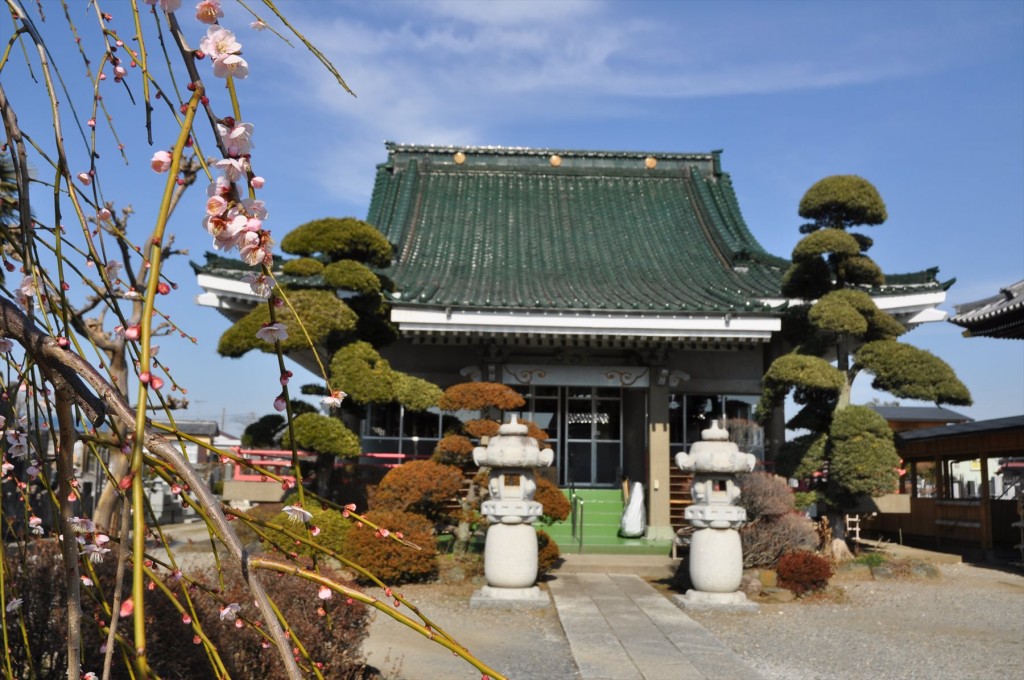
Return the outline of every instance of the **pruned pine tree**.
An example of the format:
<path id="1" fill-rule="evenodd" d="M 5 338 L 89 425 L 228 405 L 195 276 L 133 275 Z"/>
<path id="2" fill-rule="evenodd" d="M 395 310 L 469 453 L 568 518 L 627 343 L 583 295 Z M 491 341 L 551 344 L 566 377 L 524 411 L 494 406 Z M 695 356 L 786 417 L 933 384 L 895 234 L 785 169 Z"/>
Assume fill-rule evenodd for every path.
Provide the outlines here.
<path id="1" fill-rule="evenodd" d="M 318 385 L 304 385 L 302 392 L 322 396 L 329 413 L 304 413 L 295 418 L 291 426 L 272 433 L 280 444 L 317 453 L 316 493 L 329 498 L 335 460 L 358 457 L 361 447 L 355 428 L 365 404 L 400 403 L 410 411 L 422 411 L 437 404 L 442 390 L 429 382 L 392 369 L 377 350 L 397 339 L 397 331 L 389 320 L 389 308 L 383 294 L 391 284 L 387 278 L 374 270 L 389 266 L 393 248 L 383 235 L 368 223 L 352 218 L 323 218 L 298 226 L 281 240 L 281 249 L 296 258 L 285 260 L 276 270 L 276 285 L 269 295 L 287 302 L 275 309 L 275 319 L 289 328 L 287 338 L 279 339 L 284 353 L 308 351 L 307 334 L 320 355 L 330 384 L 338 388 L 334 393 Z M 239 357 L 254 349 L 272 353 L 275 345 L 258 337 L 256 331 L 271 324 L 269 305 L 260 305 L 223 333 L 217 350 L 224 356 Z M 278 404 L 283 410 L 294 406 L 281 398 Z M 348 293 L 341 299 L 339 290 Z"/>
<path id="2" fill-rule="evenodd" d="M 872 293 L 886 282 L 880 267 L 866 254 L 874 241 L 865 235 L 851 230 L 855 227 L 880 225 L 888 218 L 884 202 L 873 185 L 859 176 L 841 175 L 824 178 L 811 187 L 800 202 L 799 215 L 809 221 L 799 228 L 806 235 L 794 248 L 791 266 L 783 278 L 783 293 L 793 301 L 783 316 L 783 334 L 794 350 L 774 360 L 764 378 L 763 392 L 758 409 L 759 419 L 765 424 L 789 394 L 801 409 L 786 423 L 787 428 L 809 432 L 786 443 L 776 458 L 777 470 L 786 476 L 817 480 L 816 493 L 834 513 L 850 507 L 859 496 L 886 494 L 896 487 L 900 462 L 887 421 L 871 409 L 850 404 L 851 385 L 862 372 L 872 375 L 872 387 L 898 397 L 955 405 L 970 405 L 972 397 L 948 364 L 930 353 L 900 341 L 907 328 L 873 302 Z"/>

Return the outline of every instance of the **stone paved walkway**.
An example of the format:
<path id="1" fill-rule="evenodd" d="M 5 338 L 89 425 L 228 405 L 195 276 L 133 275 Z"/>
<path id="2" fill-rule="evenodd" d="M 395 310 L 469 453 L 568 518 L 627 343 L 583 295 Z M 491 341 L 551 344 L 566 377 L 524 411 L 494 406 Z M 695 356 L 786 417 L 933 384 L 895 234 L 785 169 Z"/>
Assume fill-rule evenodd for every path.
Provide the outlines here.
<path id="1" fill-rule="evenodd" d="M 588 573 L 558 575 L 549 585 L 562 625 L 582 680 L 759 680 L 760 676 L 732 651 L 637 575 Z"/>

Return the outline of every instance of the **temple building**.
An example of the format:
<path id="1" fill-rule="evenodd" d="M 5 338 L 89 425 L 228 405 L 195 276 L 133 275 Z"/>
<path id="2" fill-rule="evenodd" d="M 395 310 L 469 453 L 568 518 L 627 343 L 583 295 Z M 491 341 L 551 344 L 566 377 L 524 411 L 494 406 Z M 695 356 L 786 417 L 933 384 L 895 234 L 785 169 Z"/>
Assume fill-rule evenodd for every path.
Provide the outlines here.
<path id="1" fill-rule="evenodd" d="M 499 381 L 520 391 L 527 403 L 517 416 L 535 421 L 549 433 L 558 484 L 575 489 L 620 489 L 624 479 L 645 484 L 649 539 L 673 537 L 689 497 L 671 463 L 673 455 L 698 440 L 711 419 L 724 418 L 732 440 L 763 460 L 767 449 L 784 438 L 781 416 L 766 433 L 752 419 L 765 368 L 786 349 L 780 336 L 781 281 L 790 261 L 765 252 L 744 222 L 729 175 L 721 170 L 720 152 L 696 153 L 605 152 L 497 147 L 418 146 L 386 143 L 387 160 L 379 165 L 367 219 L 395 246 L 393 265 L 384 272 L 397 286 L 388 302 L 402 339 L 381 351 L 395 368 L 445 386 L 469 380 Z M 364 451 L 429 455 L 441 433 L 441 413 L 405 413 L 398 407 L 371 406 L 361 432 Z M 871 292 L 877 304 L 908 326 L 946 318 L 939 309 L 949 287 L 931 271 L 887 277 L 887 285 Z M 195 265 L 202 294 L 197 301 L 236 320 L 259 301 L 239 279 L 242 272 L 211 256 L 206 265 Z"/>

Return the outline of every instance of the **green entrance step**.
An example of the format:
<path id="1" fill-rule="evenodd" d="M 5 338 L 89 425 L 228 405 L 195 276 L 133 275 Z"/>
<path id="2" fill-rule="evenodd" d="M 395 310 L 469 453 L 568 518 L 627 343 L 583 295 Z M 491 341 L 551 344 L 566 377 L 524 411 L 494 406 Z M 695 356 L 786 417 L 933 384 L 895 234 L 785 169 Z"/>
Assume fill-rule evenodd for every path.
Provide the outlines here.
<path id="1" fill-rule="evenodd" d="M 640 554 L 659 555 L 668 554 L 671 549 L 671 541 L 652 541 L 641 538 L 623 538 L 618 535 L 624 505 L 621 489 L 575 489 L 577 500 L 575 504 L 577 531 L 573 536 L 573 516 L 547 527 L 540 526 L 558 545 L 562 554 Z M 572 504 L 571 491 L 563 488 L 563 492 Z"/>

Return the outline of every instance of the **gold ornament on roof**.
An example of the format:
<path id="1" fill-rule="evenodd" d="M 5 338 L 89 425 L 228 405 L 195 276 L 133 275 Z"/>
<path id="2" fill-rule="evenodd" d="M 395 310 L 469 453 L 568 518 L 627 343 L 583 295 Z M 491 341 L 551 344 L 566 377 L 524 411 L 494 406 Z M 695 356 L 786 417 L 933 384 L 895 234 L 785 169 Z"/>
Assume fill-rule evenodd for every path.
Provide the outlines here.
<path id="1" fill-rule="evenodd" d="M 552 167 L 559 167 L 562 162 L 561 156 L 555 154 L 550 156 L 549 162 Z"/>
<path id="2" fill-rule="evenodd" d="M 466 160 L 466 156 L 463 152 L 459 151 L 453 155 L 454 162 L 459 165 L 463 164 Z"/>
<path id="3" fill-rule="evenodd" d="M 657 164 L 657 160 L 654 156 L 649 156 L 644 159 L 644 164 L 647 169 L 652 169 L 656 168 Z"/>

